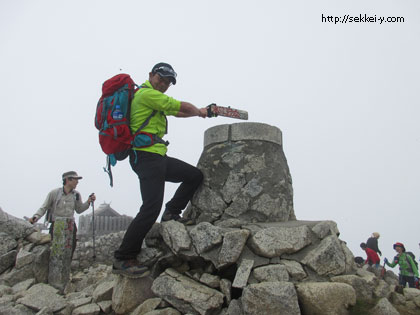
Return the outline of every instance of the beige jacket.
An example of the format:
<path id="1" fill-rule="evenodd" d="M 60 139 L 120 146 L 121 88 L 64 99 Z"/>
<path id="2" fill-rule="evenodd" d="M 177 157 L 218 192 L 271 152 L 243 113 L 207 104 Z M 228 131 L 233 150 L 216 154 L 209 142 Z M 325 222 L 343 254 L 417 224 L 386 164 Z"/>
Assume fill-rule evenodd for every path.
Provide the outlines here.
<path id="1" fill-rule="evenodd" d="M 49 222 L 54 222 L 56 217 L 61 217 L 74 218 L 74 211 L 80 214 L 85 211 L 89 208 L 89 204 L 87 201 L 83 203 L 79 192 L 75 190 L 66 195 L 63 190 L 63 186 L 52 191 L 48 194 L 46 199 L 41 207 L 34 215 L 37 219 L 41 218 L 46 212 L 47 214 L 45 220 Z"/>

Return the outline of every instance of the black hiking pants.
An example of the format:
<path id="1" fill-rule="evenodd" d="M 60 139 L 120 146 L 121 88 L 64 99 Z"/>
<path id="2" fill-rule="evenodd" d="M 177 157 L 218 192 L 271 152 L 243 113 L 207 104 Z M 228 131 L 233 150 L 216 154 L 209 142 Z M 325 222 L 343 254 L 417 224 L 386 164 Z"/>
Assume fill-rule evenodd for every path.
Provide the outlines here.
<path id="1" fill-rule="evenodd" d="M 415 288 L 415 281 L 414 276 L 406 276 L 399 274 L 399 284 L 403 286 L 403 287 L 407 287 L 406 286 L 408 282 L 409 288 Z"/>
<path id="2" fill-rule="evenodd" d="M 129 225 L 119 249 L 115 251 L 114 256 L 116 259 L 123 260 L 135 259 L 140 252 L 143 241 L 146 235 L 156 221 L 160 213 L 164 197 L 165 181 L 177 183 L 181 182 L 173 197 L 166 205 L 166 210 L 178 215 L 185 208 L 203 179 L 202 172 L 197 168 L 189 164 L 177 159 L 153 153 L 140 151 L 130 153 L 130 164 L 133 170 L 138 176 L 140 183 L 140 190 L 143 203 L 137 215 Z"/>

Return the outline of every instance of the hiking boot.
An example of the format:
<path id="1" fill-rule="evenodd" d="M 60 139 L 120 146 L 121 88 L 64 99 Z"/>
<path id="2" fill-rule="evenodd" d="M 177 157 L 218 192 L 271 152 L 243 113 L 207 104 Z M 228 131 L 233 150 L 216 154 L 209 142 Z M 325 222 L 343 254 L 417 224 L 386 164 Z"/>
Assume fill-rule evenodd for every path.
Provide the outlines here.
<path id="1" fill-rule="evenodd" d="M 147 276 L 150 272 L 146 266 L 142 266 L 136 259 L 124 260 L 118 260 L 116 259 L 113 264 L 112 273 L 126 276 L 132 278 L 139 278 Z"/>
<path id="2" fill-rule="evenodd" d="M 165 211 L 161 218 L 161 222 L 164 222 L 172 220 L 179 222 L 186 225 L 192 225 L 193 223 L 193 221 L 191 219 L 182 217 L 178 214 L 173 214 L 168 211 Z"/>

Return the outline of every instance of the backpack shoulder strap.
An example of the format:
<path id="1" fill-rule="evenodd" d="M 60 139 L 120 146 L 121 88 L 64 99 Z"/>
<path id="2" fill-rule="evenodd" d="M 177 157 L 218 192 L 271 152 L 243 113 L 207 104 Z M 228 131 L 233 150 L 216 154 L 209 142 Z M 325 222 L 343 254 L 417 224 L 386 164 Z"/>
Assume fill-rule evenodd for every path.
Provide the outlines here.
<path id="1" fill-rule="evenodd" d="M 48 209 L 45 218 L 44 222 L 52 222 L 53 217 L 53 213 L 54 213 L 63 194 L 63 187 L 59 187 L 61 188 L 57 188 L 55 194 L 52 207 Z"/>

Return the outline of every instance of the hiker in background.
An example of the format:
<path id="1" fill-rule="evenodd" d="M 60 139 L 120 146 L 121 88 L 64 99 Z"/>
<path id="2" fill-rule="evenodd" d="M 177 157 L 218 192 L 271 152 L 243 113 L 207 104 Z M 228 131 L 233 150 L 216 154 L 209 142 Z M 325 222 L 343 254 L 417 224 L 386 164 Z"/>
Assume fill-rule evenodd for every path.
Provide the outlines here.
<path id="1" fill-rule="evenodd" d="M 180 216 L 181 212 L 185 208 L 203 179 L 202 172 L 197 168 L 180 160 L 168 156 L 166 144 L 159 142 L 147 147 L 134 147 L 129 156 L 131 168 L 138 176 L 140 183 L 140 190 L 143 203 L 136 217 L 131 222 L 118 249 L 114 253 L 113 273 L 122 274 L 133 277 L 142 277 L 149 273 L 148 268 L 137 261 L 137 257 L 140 252 L 144 238 L 158 218 L 163 203 L 164 195 L 165 181 L 181 183 L 171 200 L 167 203 L 161 221 L 175 220 L 181 222 L 185 219 Z M 198 108 L 190 103 L 177 100 L 164 94 L 171 85 L 176 83 L 176 73 L 170 64 L 164 63 L 159 63 L 154 66 L 149 74 L 149 78 L 134 95 L 131 105 L 130 125 L 132 132 L 136 132 L 142 124 L 146 124 L 142 131 L 161 138 L 165 135 L 167 128 L 167 121 L 166 116 L 187 117 L 207 117 L 207 108 Z"/>
<path id="2" fill-rule="evenodd" d="M 79 180 L 82 179 L 75 171 L 70 171 L 63 174 L 62 175 L 63 186 L 53 190 L 48 194 L 46 199 L 41 207 L 29 220 L 30 223 L 35 224 L 45 213 L 46 215 L 45 220 L 49 223 L 51 223 L 49 230 L 51 237 L 53 234 L 55 217 L 74 218 L 74 212 L 81 213 L 87 210 L 92 202 L 96 201 L 96 197 L 94 193 L 90 195 L 87 201 L 83 203 L 80 193 L 75 190 Z M 74 223 L 73 235 L 72 256 L 76 246 L 76 238 L 77 230 L 76 223 Z"/>
<path id="3" fill-rule="evenodd" d="M 366 243 L 361 243 L 360 246 L 366 253 L 367 254 L 367 258 L 364 263 L 365 264 L 369 264 L 369 266 L 375 265 L 374 266 L 377 268 L 379 268 L 380 259 L 378 255 L 374 250 L 367 247 Z"/>
<path id="4" fill-rule="evenodd" d="M 394 258 L 391 264 L 386 257 L 384 260 L 385 264 L 393 268 L 398 264 L 400 269 L 399 278 L 399 286 L 406 287 L 407 282 L 410 288 L 415 288 L 415 283 L 419 276 L 418 269 L 412 256 L 407 253 L 405 248 L 402 243 L 397 242 L 392 246 L 398 254 Z"/>
<path id="5" fill-rule="evenodd" d="M 368 239 L 366 243 L 367 247 L 373 250 L 381 256 L 382 256 L 382 254 L 378 247 L 378 240 L 380 236 L 381 235 L 377 232 L 373 232 L 371 237 L 369 238 Z"/>

